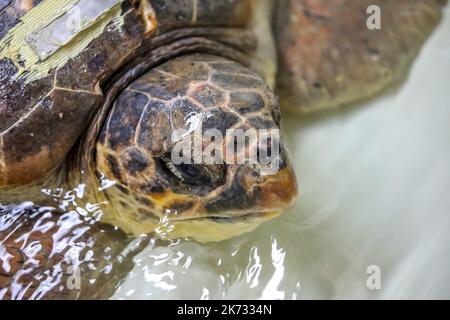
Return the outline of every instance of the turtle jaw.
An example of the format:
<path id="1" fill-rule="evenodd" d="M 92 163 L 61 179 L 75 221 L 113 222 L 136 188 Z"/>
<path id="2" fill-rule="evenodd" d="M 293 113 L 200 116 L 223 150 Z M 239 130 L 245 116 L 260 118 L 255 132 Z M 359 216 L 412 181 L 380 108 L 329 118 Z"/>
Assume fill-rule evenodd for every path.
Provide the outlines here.
<path id="1" fill-rule="evenodd" d="M 226 240 L 252 231 L 262 224 L 278 217 L 291 207 L 297 196 L 297 181 L 290 163 L 277 173 L 263 178 L 257 177 L 251 178 L 248 166 L 242 165 L 229 175 L 229 182 L 237 183 L 245 189 L 239 189 L 230 184 L 226 185 L 202 197 L 195 197 L 191 194 L 180 194 L 170 190 L 166 190 L 157 196 L 149 193 L 147 197 L 143 194 L 138 195 L 130 191 L 126 191 L 120 184 L 104 191 L 108 194 L 109 208 L 104 211 L 103 221 L 119 227 L 129 235 L 153 234 L 162 239 L 189 239 L 201 243 L 216 242 Z"/>

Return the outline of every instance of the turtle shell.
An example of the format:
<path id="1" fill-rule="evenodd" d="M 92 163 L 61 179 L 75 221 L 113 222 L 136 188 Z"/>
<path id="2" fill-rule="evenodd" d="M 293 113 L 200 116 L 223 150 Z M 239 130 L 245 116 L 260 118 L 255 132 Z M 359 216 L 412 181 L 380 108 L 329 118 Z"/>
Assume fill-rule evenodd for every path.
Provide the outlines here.
<path id="1" fill-rule="evenodd" d="M 0 0 L 0 186 L 23 185 L 43 176 L 62 163 L 71 149 L 89 125 L 104 99 L 105 85 L 115 72 L 125 69 L 130 61 L 142 52 L 143 47 L 151 50 L 152 39 L 158 37 L 167 42 L 176 41 L 175 35 L 162 36 L 174 28 L 185 29 L 194 26 L 245 27 L 247 23 L 248 5 L 251 1 L 171 1 L 153 0 L 139 1 L 107 0 L 99 2 L 88 0 L 69 0 L 64 2 L 57 0 L 26 0 L 16 1 Z"/>
<path id="2" fill-rule="evenodd" d="M 278 93 L 281 97 L 283 106 L 297 113 L 305 113 L 352 103 L 372 97 L 387 88 L 392 87 L 404 79 L 411 63 L 424 42 L 439 22 L 442 14 L 442 4 L 447 1 L 435 0 L 338 0 L 334 1 L 322 0 L 279 0 L 275 12 L 274 30 L 278 46 L 279 68 L 277 79 Z M 378 17 L 379 26 L 371 25 L 372 19 Z"/>

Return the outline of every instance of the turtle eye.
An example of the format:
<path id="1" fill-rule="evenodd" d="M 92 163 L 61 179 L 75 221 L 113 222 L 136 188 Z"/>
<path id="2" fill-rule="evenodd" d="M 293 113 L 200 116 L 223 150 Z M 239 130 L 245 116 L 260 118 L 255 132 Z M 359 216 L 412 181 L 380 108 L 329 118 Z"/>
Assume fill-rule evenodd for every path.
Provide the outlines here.
<path id="1" fill-rule="evenodd" d="M 172 161 L 168 158 L 164 157 L 162 159 L 165 166 L 173 175 L 183 182 L 184 180 L 183 174 L 182 173 Z"/>
<path id="2" fill-rule="evenodd" d="M 181 183 L 190 185 L 195 186 L 207 186 L 216 187 L 221 185 L 225 183 L 226 175 L 226 166 L 223 164 L 212 165 L 194 164 L 174 164 L 169 158 L 165 157 L 162 159 L 165 166 L 173 175 L 179 179 Z"/>

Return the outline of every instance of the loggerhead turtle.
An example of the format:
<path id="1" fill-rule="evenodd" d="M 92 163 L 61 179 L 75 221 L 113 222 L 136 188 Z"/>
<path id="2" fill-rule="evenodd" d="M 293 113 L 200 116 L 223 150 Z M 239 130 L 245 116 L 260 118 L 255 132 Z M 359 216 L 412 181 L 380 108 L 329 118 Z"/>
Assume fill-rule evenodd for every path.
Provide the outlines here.
<path id="1" fill-rule="evenodd" d="M 277 0 L 97 0 L 0 0 L 0 204 L 0 298 L 104 298 L 109 296 L 132 264 L 126 246 L 132 237 L 157 231 L 168 237 L 189 237 L 201 242 L 223 240 L 252 230 L 259 224 L 278 215 L 291 205 L 297 193 L 296 181 L 287 152 L 281 140 L 277 155 L 278 172 L 264 176 L 261 164 L 174 164 L 170 155 L 176 145 L 173 132 L 185 128 L 189 137 L 210 128 L 225 134 L 228 129 L 259 130 L 278 129 L 280 124 L 279 103 L 273 91 L 278 91 L 285 108 L 300 113 L 345 104 L 369 97 L 401 78 L 423 42 L 439 21 L 442 1 L 434 0 Z M 382 29 L 369 31 L 366 26 L 368 5 L 379 5 L 382 15 Z M 74 278 L 74 269 L 80 271 L 81 285 L 68 285 Z M 108 232 L 110 228 L 121 229 L 115 233 Z"/>

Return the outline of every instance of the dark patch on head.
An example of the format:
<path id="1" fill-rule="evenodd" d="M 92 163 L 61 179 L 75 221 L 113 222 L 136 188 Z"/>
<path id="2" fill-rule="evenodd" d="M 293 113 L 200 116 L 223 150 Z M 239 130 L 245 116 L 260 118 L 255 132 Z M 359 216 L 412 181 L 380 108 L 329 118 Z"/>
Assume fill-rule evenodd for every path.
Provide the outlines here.
<path id="1" fill-rule="evenodd" d="M 264 100 L 259 93 L 255 92 L 239 92 L 235 93 L 232 93 L 230 97 L 231 98 L 230 105 L 231 107 L 240 113 L 247 113 L 256 112 L 264 108 L 265 104 Z"/>
<path id="2" fill-rule="evenodd" d="M 151 97 L 168 101 L 173 99 L 174 97 L 181 96 L 185 95 L 189 85 L 188 79 L 183 79 L 173 78 L 170 74 L 162 73 L 157 70 L 152 70 L 145 74 L 130 85 L 131 89 L 139 91 L 148 93 Z"/>
<path id="3" fill-rule="evenodd" d="M 107 131 L 109 146 L 113 149 L 115 149 L 119 146 L 126 146 L 130 144 L 136 133 L 136 129 L 139 123 L 139 119 L 140 119 L 148 100 L 146 96 L 142 94 L 125 90 L 117 99 L 114 105 L 108 121 L 109 125 L 108 126 L 104 126 L 102 131 Z"/>
<path id="4" fill-rule="evenodd" d="M 323 88 L 322 87 L 322 82 L 318 80 L 316 81 L 314 81 L 313 84 L 314 88 L 319 89 Z"/>
<path id="5" fill-rule="evenodd" d="M 165 193 L 168 188 L 169 190 L 169 185 L 176 183 L 177 179 L 171 175 L 170 171 L 168 171 L 164 164 L 162 160 L 158 158 L 154 158 L 155 162 L 155 179 L 142 184 L 140 187 L 143 193 L 151 194 L 156 193 L 160 194 Z"/>
<path id="6" fill-rule="evenodd" d="M 225 101 L 225 96 L 224 92 L 207 84 L 206 85 L 202 85 L 196 88 L 194 92 L 192 93 L 192 97 L 206 108 L 211 108 L 221 106 Z"/>
<path id="7" fill-rule="evenodd" d="M 248 192 L 239 182 L 236 177 L 231 187 L 225 190 L 215 198 L 209 202 L 205 204 L 206 210 L 211 213 L 217 213 L 229 211 L 240 210 L 244 210 L 249 209 L 253 207 L 257 201 L 260 195 L 257 188 L 254 188 L 250 194 Z"/>
<path id="8" fill-rule="evenodd" d="M 276 123 L 273 120 L 269 120 L 261 117 L 252 117 L 248 119 L 247 118 L 247 123 L 253 127 L 258 130 L 261 129 L 276 129 L 277 127 Z"/>
<path id="9" fill-rule="evenodd" d="M 166 190 L 166 186 L 152 183 L 152 184 L 141 185 L 140 188 L 143 192 L 148 193 L 154 194 L 157 193 L 161 194 L 165 192 Z"/>
<path id="10" fill-rule="evenodd" d="M 228 59 L 228 63 L 227 61 L 221 62 L 214 62 L 209 65 L 214 69 L 215 73 L 231 74 L 235 74 L 248 75 L 252 77 L 259 78 L 260 76 L 259 74 L 250 69 L 245 67 L 240 64 L 234 62 L 230 63 Z"/>
<path id="11" fill-rule="evenodd" d="M 126 158 L 123 162 L 123 164 L 126 170 L 133 175 L 140 173 L 146 169 L 149 165 L 149 159 L 137 149 L 136 149 L 129 151 Z"/>
<path id="12" fill-rule="evenodd" d="M 168 108 L 166 104 L 156 101 L 151 101 L 143 114 L 141 124 L 141 129 L 137 136 L 137 140 L 139 147 L 144 149 L 154 156 L 158 156 L 165 152 L 167 145 L 170 141 L 171 135 L 170 119 L 168 113 Z"/>
<path id="13" fill-rule="evenodd" d="M 216 129 L 221 132 L 224 137 L 227 130 L 233 127 L 238 121 L 238 117 L 232 113 L 220 109 L 210 110 L 203 119 L 202 128 L 203 132 L 210 129 Z"/>
<path id="14" fill-rule="evenodd" d="M 148 184 L 141 187 L 144 192 L 151 193 L 162 193 L 168 190 L 175 193 L 182 194 L 192 194 L 201 196 L 206 194 L 218 187 L 216 186 L 223 184 L 225 180 L 220 180 L 223 175 L 215 171 L 217 169 L 221 170 L 216 166 L 210 166 L 214 168 L 207 168 L 203 165 L 199 165 L 189 168 L 190 165 L 176 165 L 177 168 L 183 176 L 183 181 L 178 177 L 168 168 L 166 163 L 161 158 L 155 158 L 155 172 L 156 178 Z"/>
<path id="15" fill-rule="evenodd" d="M 130 193 L 129 189 L 125 187 L 120 184 L 116 184 L 116 186 L 120 191 L 121 192 L 126 195 L 129 195 Z"/>
<path id="16" fill-rule="evenodd" d="M 126 13 L 128 11 L 132 8 L 137 9 L 139 8 L 141 4 L 141 0 L 136 0 L 132 1 L 126 1 L 122 2 L 121 7 L 122 13 Z"/>
<path id="17" fill-rule="evenodd" d="M 235 220 L 233 218 L 229 217 L 217 217 L 211 216 L 213 217 L 208 217 L 208 219 L 214 222 L 219 223 L 231 223 Z"/>
<path id="18" fill-rule="evenodd" d="M 116 179 L 121 180 L 122 178 L 121 172 L 118 164 L 116 158 L 111 155 L 108 155 L 107 158 L 108 165 L 111 171 Z"/>
<path id="19" fill-rule="evenodd" d="M 214 189 L 224 184 L 226 176 L 226 166 L 219 164 L 210 165 L 196 164 L 179 164 L 175 166 L 183 178 L 183 183 L 193 186 L 201 186 L 210 188 Z"/>

